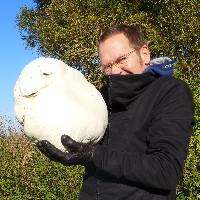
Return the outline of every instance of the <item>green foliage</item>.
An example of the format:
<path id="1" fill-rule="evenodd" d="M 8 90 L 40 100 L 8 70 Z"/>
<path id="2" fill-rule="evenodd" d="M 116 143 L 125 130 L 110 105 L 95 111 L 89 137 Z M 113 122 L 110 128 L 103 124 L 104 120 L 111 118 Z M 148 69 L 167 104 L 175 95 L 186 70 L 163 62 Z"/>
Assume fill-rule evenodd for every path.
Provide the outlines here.
<path id="1" fill-rule="evenodd" d="M 189 151 L 183 177 L 177 189 L 177 200 L 194 200 L 200 198 L 199 192 L 200 180 L 199 164 L 200 158 L 200 88 L 199 90 L 200 80 L 199 70 L 200 62 L 199 56 L 200 50 L 199 40 L 200 36 L 200 4 L 199 0 L 138 0 L 134 1 L 126 0 L 67 0 L 35 0 L 35 7 L 29 8 L 25 6 L 20 11 L 17 17 L 17 24 L 22 37 L 30 48 L 36 48 L 41 55 L 54 57 L 60 59 L 84 72 L 90 82 L 99 87 L 102 83 L 102 76 L 96 62 L 97 56 L 97 43 L 99 36 L 105 28 L 122 23 L 138 25 L 145 34 L 149 43 L 152 57 L 159 55 L 166 55 L 175 58 L 178 63 L 176 67 L 176 76 L 186 81 L 193 92 L 195 103 L 195 118 L 196 122 L 189 146 Z M 60 198 L 63 199 L 73 199 L 77 194 L 80 183 L 81 170 L 79 168 L 72 170 L 49 161 L 40 155 L 32 145 L 27 145 L 26 157 L 32 152 L 26 168 L 22 171 L 20 167 L 23 162 L 22 157 L 18 158 L 12 157 L 10 147 L 13 143 L 13 137 L 6 138 L 2 137 L 0 141 L 0 155 L 4 158 L 2 166 L 10 166 L 9 171 L 5 167 L 0 175 L 1 183 L 1 187 L 0 192 L 8 199 L 17 199 L 17 195 L 32 195 L 36 199 L 44 196 L 48 199 Z M 70 180 L 71 188 L 66 181 L 66 180 Z M 21 148 L 19 144 L 15 149 Z M 7 164 L 5 158 L 8 158 Z M 23 173 L 26 173 L 23 179 Z M 45 178 L 42 177 L 43 173 Z"/>
<path id="2" fill-rule="evenodd" d="M 37 0 L 35 7 L 31 8 L 23 7 L 20 11 L 17 17 L 17 23 L 23 39 L 27 42 L 27 46 L 32 48 L 37 47 L 39 54 L 58 58 L 72 65 L 81 67 L 86 71 L 90 81 L 96 85 L 100 84 L 102 79 L 92 69 L 99 66 L 90 62 L 97 58 L 97 43 L 100 33 L 107 27 L 117 24 L 123 23 L 139 25 L 147 37 L 152 54 L 152 56 L 161 55 L 167 55 L 176 58 L 183 69 L 187 72 L 199 67 L 200 62 L 198 58 L 200 52 L 199 37 L 200 30 L 199 9 L 199 1 L 195 0 L 141 0 L 134 1 L 124 0 L 112 0 L 108 1 L 98 0 L 87 0 L 83 1 L 77 0 L 50 0 L 46 1 L 42 0 Z"/>
<path id="3" fill-rule="evenodd" d="M 200 25 L 200 16 L 199 9 L 200 5 L 199 1 L 193 0 L 155 0 L 157 1 L 149 0 L 144 0 L 142 5 L 144 10 L 148 13 L 152 20 L 152 23 L 156 30 L 157 34 L 154 40 L 150 41 L 154 44 L 155 40 L 159 40 L 158 42 L 159 44 L 155 46 L 156 53 L 166 54 L 174 57 L 178 60 L 182 68 L 188 68 L 193 69 L 199 67 L 200 62 L 198 57 L 200 50 L 200 45 L 199 41 L 200 33 L 199 35 Z M 160 37 L 157 35 L 161 35 Z"/>
<path id="4" fill-rule="evenodd" d="M 199 88 L 200 82 L 200 73 L 195 76 L 185 76 L 185 74 L 183 74 L 179 73 L 179 77 L 185 80 L 190 87 L 193 92 L 193 95 L 195 103 L 195 114 L 194 118 L 195 120 L 195 124 L 193 129 L 193 133 L 190 140 L 188 151 L 188 155 L 185 166 L 183 177 L 177 189 L 177 200 L 195 200 L 200 198 L 200 86 Z"/>
<path id="5" fill-rule="evenodd" d="M 0 161 L 1 165 L 0 176 L 0 194 L 1 200 L 38 199 L 61 199 L 67 199 L 72 200 L 76 199 L 79 192 L 82 181 L 83 167 L 78 166 L 74 167 L 67 167 L 57 163 L 52 162 L 43 156 L 30 142 L 22 133 L 18 134 L 14 133 L 9 136 L 0 137 Z"/>

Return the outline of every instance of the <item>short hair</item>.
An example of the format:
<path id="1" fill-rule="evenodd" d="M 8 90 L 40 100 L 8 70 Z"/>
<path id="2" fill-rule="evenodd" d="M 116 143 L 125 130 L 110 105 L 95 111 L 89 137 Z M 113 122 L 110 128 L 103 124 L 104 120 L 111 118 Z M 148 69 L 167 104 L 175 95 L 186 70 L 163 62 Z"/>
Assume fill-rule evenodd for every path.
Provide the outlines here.
<path id="1" fill-rule="evenodd" d="M 113 36 L 121 33 L 125 35 L 125 36 L 129 41 L 130 45 L 134 48 L 141 48 L 142 46 L 147 44 L 147 42 L 144 37 L 143 33 L 135 26 L 131 26 L 124 24 L 119 24 L 121 25 L 116 25 L 105 30 L 100 36 L 99 40 L 99 44 L 109 38 Z"/>

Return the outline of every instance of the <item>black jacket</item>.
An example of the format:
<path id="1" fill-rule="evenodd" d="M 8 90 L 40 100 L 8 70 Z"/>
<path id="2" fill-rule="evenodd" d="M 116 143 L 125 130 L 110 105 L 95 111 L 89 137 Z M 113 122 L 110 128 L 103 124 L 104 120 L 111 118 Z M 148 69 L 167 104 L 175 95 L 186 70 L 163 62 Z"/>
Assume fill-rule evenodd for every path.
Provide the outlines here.
<path id="1" fill-rule="evenodd" d="M 187 152 L 188 141 L 192 132 L 193 114 L 193 101 L 191 93 L 187 86 L 183 81 L 170 77 L 156 77 L 147 72 L 143 74 L 122 76 L 118 75 L 108 76 L 108 86 L 104 87 L 103 94 L 110 112 L 109 117 L 109 124 L 106 132 L 104 138 L 98 146 L 95 152 L 93 162 L 86 167 L 83 185 L 80 193 L 79 200 L 170 200 L 175 199 L 175 192 L 176 186 L 181 177 Z"/>

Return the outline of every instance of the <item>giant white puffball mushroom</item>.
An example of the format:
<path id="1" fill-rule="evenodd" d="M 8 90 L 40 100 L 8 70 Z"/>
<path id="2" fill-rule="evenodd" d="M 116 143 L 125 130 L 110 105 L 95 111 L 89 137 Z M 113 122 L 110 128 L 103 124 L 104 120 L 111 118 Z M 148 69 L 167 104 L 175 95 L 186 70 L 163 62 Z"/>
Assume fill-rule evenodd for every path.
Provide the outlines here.
<path id="1" fill-rule="evenodd" d="M 100 93 L 95 87 L 95 86 L 88 82 L 82 73 L 66 64 L 60 60 L 52 58 L 46 58 L 42 57 L 34 60 L 24 67 L 17 80 L 14 89 L 14 98 L 15 102 L 14 107 L 16 118 L 23 126 L 25 134 L 30 137 L 39 140 L 47 140 L 58 148 L 63 151 L 64 147 L 61 143 L 61 135 L 65 134 L 80 142 L 87 142 L 91 140 L 97 142 L 103 137 L 108 121 L 108 113 L 106 105 L 103 98 Z"/>

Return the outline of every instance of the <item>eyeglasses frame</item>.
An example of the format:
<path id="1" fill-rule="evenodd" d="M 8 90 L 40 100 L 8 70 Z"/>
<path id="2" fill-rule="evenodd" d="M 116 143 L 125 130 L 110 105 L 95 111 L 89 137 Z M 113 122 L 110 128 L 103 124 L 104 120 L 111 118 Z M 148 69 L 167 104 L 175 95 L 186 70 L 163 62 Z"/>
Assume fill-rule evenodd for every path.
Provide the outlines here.
<path id="1" fill-rule="evenodd" d="M 128 59 L 128 58 L 132 53 L 136 51 L 136 49 L 133 49 L 133 50 L 123 55 L 118 58 L 113 62 L 106 65 L 101 65 L 101 69 L 103 73 L 108 73 L 113 69 L 111 68 L 116 67 L 120 68 L 119 66 L 123 65 L 123 64 L 127 63 Z"/>

